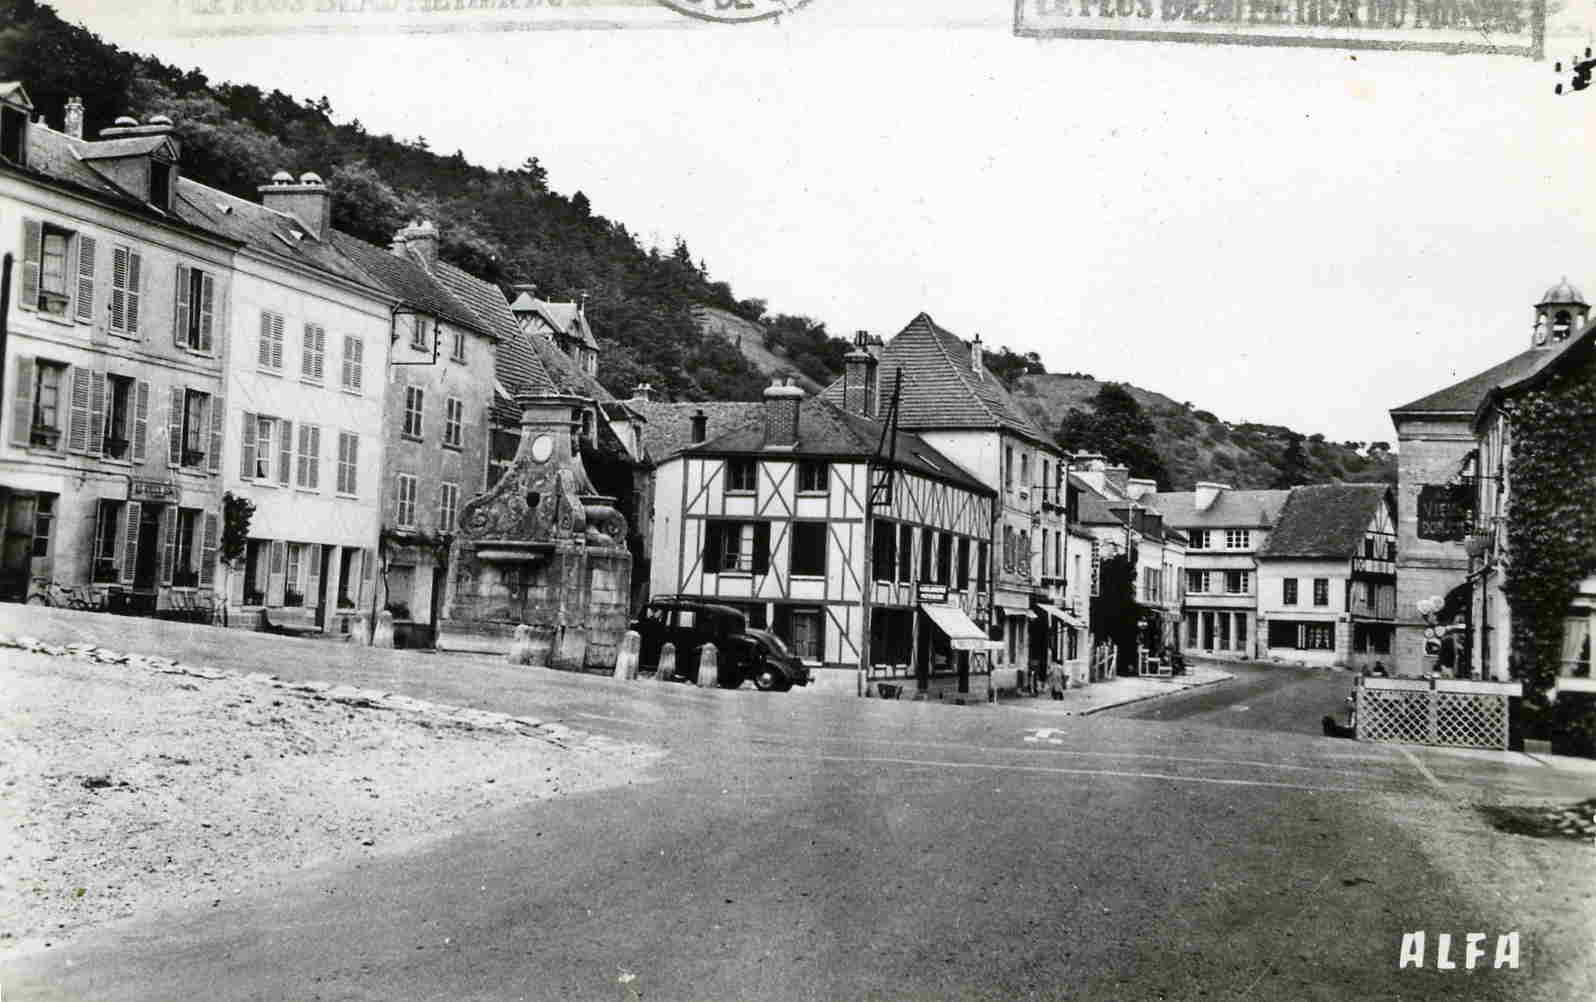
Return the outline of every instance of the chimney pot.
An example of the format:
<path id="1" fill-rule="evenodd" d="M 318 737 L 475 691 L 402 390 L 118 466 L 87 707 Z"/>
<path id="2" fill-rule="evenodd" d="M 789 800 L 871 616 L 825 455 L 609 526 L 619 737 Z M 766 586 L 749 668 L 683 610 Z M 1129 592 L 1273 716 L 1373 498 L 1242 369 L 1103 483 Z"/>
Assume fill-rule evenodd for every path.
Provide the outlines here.
<path id="1" fill-rule="evenodd" d="M 878 415 L 878 360 L 869 349 L 869 336 L 867 331 L 857 331 L 854 341 L 855 347 L 844 356 L 843 410 L 874 419 Z"/>
<path id="2" fill-rule="evenodd" d="M 305 172 L 297 182 L 288 170 L 277 170 L 269 183 L 258 187 L 263 206 L 271 210 L 292 216 L 309 233 L 318 239 L 326 239 L 331 229 L 331 194 L 319 176 L 311 172 Z"/>
<path id="3" fill-rule="evenodd" d="M 81 140 L 83 136 L 84 116 L 84 107 L 80 98 L 75 96 L 68 99 L 65 109 L 64 122 L 64 132 L 72 138 Z"/>
<path id="4" fill-rule="evenodd" d="M 701 444 L 707 439 L 707 416 L 701 408 L 692 415 L 690 422 L 690 444 L 695 445 Z"/>
<path id="5" fill-rule="evenodd" d="M 633 398 L 638 399 L 644 402 L 651 402 L 653 398 L 653 387 L 647 382 L 641 382 L 633 389 Z"/>
<path id="6" fill-rule="evenodd" d="M 429 220 L 416 220 L 395 235 L 395 243 L 407 254 L 418 261 L 429 272 L 433 270 L 438 256 L 439 235 L 435 226 Z"/>

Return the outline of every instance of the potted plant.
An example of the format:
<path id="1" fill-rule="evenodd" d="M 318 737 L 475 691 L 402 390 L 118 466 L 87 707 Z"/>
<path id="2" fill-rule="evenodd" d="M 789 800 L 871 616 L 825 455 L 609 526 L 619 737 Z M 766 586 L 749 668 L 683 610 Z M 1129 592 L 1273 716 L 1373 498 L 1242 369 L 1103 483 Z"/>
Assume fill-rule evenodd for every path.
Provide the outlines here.
<path id="1" fill-rule="evenodd" d="M 107 457 L 118 460 L 125 457 L 130 443 L 128 439 L 116 437 L 107 437 L 104 443 L 104 452 Z"/>

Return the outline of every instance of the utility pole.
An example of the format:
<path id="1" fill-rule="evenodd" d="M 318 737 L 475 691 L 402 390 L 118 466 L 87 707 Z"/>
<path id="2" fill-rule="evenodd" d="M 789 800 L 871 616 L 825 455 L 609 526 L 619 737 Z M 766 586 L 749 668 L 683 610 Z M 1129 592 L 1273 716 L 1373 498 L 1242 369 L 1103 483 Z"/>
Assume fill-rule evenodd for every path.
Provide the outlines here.
<path id="1" fill-rule="evenodd" d="M 902 375 L 901 367 L 895 374 L 893 393 L 874 460 L 880 460 L 885 452 L 886 463 L 882 466 L 872 462 L 866 464 L 866 499 L 864 519 L 863 572 L 861 578 L 861 638 L 856 694 L 863 698 L 867 688 L 867 676 L 871 661 L 871 600 L 874 583 L 873 577 L 874 513 L 879 508 L 891 508 L 892 498 L 899 404 Z"/>

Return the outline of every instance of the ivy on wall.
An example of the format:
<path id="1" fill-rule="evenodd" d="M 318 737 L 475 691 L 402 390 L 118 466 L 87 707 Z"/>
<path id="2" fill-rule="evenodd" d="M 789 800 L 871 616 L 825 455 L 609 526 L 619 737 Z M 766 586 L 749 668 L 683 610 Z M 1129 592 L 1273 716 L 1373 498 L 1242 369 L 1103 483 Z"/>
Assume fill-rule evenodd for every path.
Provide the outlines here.
<path id="1" fill-rule="evenodd" d="M 1581 364 L 1569 366 L 1538 387 L 1514 398 L 1511 403 L 1512 455 L 1509 471 L 1511 485 L 1506 526 L 1509 558 L 1503 588 L 1513 617 L 1510 653 L 1513 675 L 1526 681 L 1526 709 L 1541 720 L 1540 731 L 1580 732 L 1583 745 L 1596 738 L 1596 715 L 1590 700 L 1564 696 L 1553 713 L 1548 710 L 1547 695 L 1559 671 L 1565 618 L 1582 579 L 1596 572 L 1596 434 L 1596 372 L 1587 344 Z"/>

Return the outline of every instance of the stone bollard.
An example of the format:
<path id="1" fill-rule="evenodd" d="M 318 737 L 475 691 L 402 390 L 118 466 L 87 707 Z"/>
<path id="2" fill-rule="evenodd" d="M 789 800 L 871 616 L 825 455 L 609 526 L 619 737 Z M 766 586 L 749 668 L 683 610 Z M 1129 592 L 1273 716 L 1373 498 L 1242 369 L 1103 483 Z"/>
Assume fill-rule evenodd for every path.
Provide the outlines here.
<path id="1" fill-rule="evenodd" d="M 662 646 L 659 654 L 656 681 L 668 682 L 674 680 L 676 656 L 675 648 L 673 643 L 666 642 Z"/>
<path id="2" fill-rule="evenodd" d="M 524 623 L 515 627 L 514 632 L 514 637 L 507 656 L 509 663 L 516 665 L 531 665 L 533 656 L 532 647 L 532 628 Z"/>
<path id="3" fill-rule="evenodd" d="M 715 687 L 718 683 L 718 652 L 716 646 L 712 643 L 705 643 L 701 649 L 697 674 L 697 686 L 701 688 Z"/>
<path id="4" fill-rule="evenodd" d="M 394 648 L 394 615 L 386 609 L 379 612 L 372 641 L 372 647 L 390 649 Z"/>
<path id="5" fill-rule="evenodd" d="M 613 677 L 622 680 L 633 680 L 637 679 L 641 639 L 639 632 L 628 630 L 624 635 L 616 660 Z"/>

